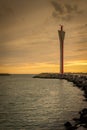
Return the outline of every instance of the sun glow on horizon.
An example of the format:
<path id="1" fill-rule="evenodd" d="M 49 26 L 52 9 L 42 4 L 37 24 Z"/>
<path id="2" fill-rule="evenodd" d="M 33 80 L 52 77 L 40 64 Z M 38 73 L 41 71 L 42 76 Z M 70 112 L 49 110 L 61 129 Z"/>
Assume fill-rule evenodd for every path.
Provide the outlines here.
<path id="1" fill-rule="evenodd" d="M 59 64 L 51 63 L 36 63 L 34 64 L 25 64 L 21 65 L 23 64 L 17 66 L 15 65 L 16 66 L 8 65 L 4 65 L 0 66 L 0 73 L 11 73 L 16 74 L 14 73 L 22 74 L 26 74 L 31 73 L 29 74 L 33 73 L 32 74 L 44 72 L 52 72 L 56 73 L 59 72 L 60 67 Z M 79 61 L 81 60 L 78 61 L 66 62 L 64 66 L 64 71 L 67 72 L 85 72 L 83 73 L 87 72 L 87 62 L 86 60 L 82 61 L 83 60 Z"/>

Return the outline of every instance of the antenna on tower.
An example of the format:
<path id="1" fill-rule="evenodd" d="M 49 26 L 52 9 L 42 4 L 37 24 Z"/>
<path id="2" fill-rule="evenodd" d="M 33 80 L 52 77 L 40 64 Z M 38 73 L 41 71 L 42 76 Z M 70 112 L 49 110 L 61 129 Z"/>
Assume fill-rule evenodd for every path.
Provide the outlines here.
<path id="1" fill-rule="evenodd" d="M 61 31 L 63 31 L 63 25 L 60 24 L 59 26 L 61 27 Z"/>

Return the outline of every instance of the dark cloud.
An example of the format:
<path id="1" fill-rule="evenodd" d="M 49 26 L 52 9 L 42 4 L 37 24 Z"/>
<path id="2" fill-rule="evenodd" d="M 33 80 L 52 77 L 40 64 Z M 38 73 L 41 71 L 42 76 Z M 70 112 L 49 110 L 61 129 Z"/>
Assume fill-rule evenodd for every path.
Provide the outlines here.
<path id="1" fill-rule="evenodd" d="M 7 0 L 7 2 L 3 0 L 4 1 L 0 1 L 0 20 L 3 20 L 5 18 L 9 18 L 10 15 L 11 17 L 14 13 L 14 10 L 13 10 L 11 5 L 7 5 L 9 4 Z M 6 22 L 6 21 L 5 20 L 5 22 Z"/>
<path id="2" fill-rule="evenodd" d="M 72 5 L 66 4 L 64 5 L 67 13 L 69 14 L 74 12 L 74 13 L 78 14 L 82 13 L 81 9 L 80 11 L 77 5 Z"/>
<path id="3" fill-rule="evenodd" d="M 1 7 L 0 10 L 0 24 L 2 25 L 7 22 L 9 23 L 10 22 L 11 24 L 12 20 L 11 18 L 14 18 L 14 12 L 12 8 L 4 6 L 5 7 Z M 4 8 L 4 9 L 3 10 L 3 8 Z"/>
<path id="4" fill-rule="evenodd" d="M 63 14 L 64 12 L 64 10 L 60 3 L 59 3 L 55 1 L 51 1 L 51 3 L 55 9 L 55 11 L 59 12 L 59 14 Z"/>
<path id="5" fill-rule="evenodd" d="M 60 19 L 65 21 L 69 21 L 74 18 L 72 17 L 74 16 L 72 16 L 68 14 L 64 15 L 59 15 L 55 10 L 52 14 L 53 17 L 57 19 Z"/>
<path id="6" fill-rule="evenodd" d="M 75 4 L 67 4 L 65 3 L 61 4 L 63 3 L 59 3 L 56 1 L 51 1 L 51 3 L 55 10 L 54 11 L 52 15 L 54 18 L 58 18 L 64 20 L 65 21 L 69 21 L 74 18 L 75 15 L 78 15 L 83 13 L 83 11 L 79 9 L 79 7 Z"/>

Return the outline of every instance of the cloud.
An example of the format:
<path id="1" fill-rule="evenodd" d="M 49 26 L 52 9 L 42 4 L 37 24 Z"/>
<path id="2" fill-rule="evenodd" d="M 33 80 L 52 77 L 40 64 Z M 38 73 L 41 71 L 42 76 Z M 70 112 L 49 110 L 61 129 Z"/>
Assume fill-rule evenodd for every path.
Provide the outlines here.
<path id="1" fill-rule="evenodd" d="M 87 46 L 86 48 L 82 48 L 81 50 L 81 48 L 76 50 L 76 51 L 81 52 L 86 52 L 87 50 Z"/>
<path id="2" fill-rule="evenodd" d="M 0 24 L 3 25 L 3 23 L 8 22 L 10 22 L 12 16 L 13 19 L 14 17 L 14 9 L 10 6 L 8 6 L 8 2 L 4 1 L 0 1 Z"/>
<path id="3" fill-rule="evenodd" d="M 64 9 L 62 8 L 61 4 L 55 1 L 51 1 L 51 3 L 55 9 L 56 12 L 59 12 L 59 14 L 63 14 L 64 13 Z"/>
<path id="4" fill-rule="evenodd" d="M 79 9 L 78 5 L 74 4 L 69 4 L 63 3 L 59 2 L 61 3 L 55 1 L 51 1 L 51 3 L 55 10 L 53 11 L 52 16 L 55 18 L 60 19 L 65 21 L 69 21 L 73 19 L 76 15 L 80 15 L 84 12 L 80 9 Z"/>
<path id="5" fill-rule="evenodd" d="M 64 6 L 65 6 L 66 11 L 68 14 L 73 13 L 73 12 L 78 14 L 83 12 L 77 8 L 79 7 L 76 5 L 65 4 Z"/>

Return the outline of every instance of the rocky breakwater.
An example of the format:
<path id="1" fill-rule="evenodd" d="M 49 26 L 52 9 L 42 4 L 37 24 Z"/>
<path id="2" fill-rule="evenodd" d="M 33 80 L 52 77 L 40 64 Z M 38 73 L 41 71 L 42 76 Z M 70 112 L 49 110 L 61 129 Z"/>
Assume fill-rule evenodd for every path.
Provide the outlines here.
<path id="1" fill-rule="evenodd" d="M 74 118 L 73 121 L 74 119 L 74 124 L 72 124 L 69 122 L 67 122 L 64 124 L 66 128 L 66 130 L 77 130 L 75 129 L 79 130 L 83 130 L 87 129 L 87 108 L 85 108 L 79 112 L 79 118 Z M 65 79 L 71 82 L 72 82 L 78 87 L 82 90 L 84 91 L 84 95 L 86 100 L 84 101 L 87 101 L 87 75 L 85 74 L 86 75 L 78 74 L 65 74 L 61 77 L 63 77 L 63 79 Z"/>
<path id="2" fill-rule="evenodd" d="M 64 74 L 62 77 L 62 78 L 74 83 L 74 84 L 82 90 L 84 91 L 84 95 L 87 101 L 87 75 L 83 75 L 77 74 L 78 75 L 72 74 Z"/>
<path id="3" fill-rule="evenodd" d="M 44 78 L 49 79 L 47 78 L 52 79 L 64 79 L 70 82 L 73 82 L 75 85 L 76 86 L 80 88 L 80 89 L 84 91 L 85 101 L 87 101 L 87 74 L 82 74 L 78 73 L 80 74 L 70 73 L 61 74 L 55 73 L 42 73 L 33 77 L 36 78 Z M 86 130 L 87 128 L 87 108 L 85 108 L 79 112 L 79 118 L 74 118 L 73 121 L 74 119 L 74 124 L 70 123 L 71 122 L 66 122 L 64 125 L 66 129 L 67 130 L 77 130 L 75 129 L 80 130 Z"/>
<path id="4" fill-rule="evenodd" d="M 66 122 L 64 125 L 66 129 L 67 130 L 86 130 L 87 128 L 87 108 L 85 108 L 79 112 L 79 118 L 74 118 L 73 121 L 74 121 L 73 124 L 69 122 Z"/>

